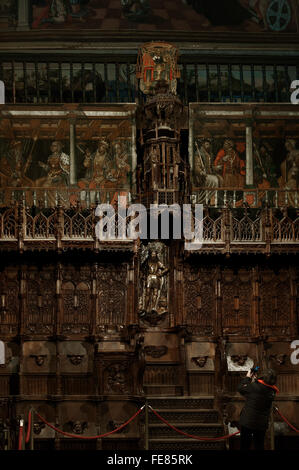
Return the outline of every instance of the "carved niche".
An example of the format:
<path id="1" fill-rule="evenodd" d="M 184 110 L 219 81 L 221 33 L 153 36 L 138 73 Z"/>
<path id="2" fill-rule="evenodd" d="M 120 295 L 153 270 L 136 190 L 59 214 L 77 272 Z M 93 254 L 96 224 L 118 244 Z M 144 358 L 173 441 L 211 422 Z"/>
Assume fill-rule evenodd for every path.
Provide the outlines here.
<path id="1" fill-rule="evenodd" d="M 17 333 L 18 329 L 19 315 L 19 291 L 20 287 L 18 277 L 18 269 L 6 268 L 0 274 L 0 292 L 1 296 L 0 315 L 0 334 L 10 334 Z"/>
<path id="2" fill-rule="evenodd" d="M 226 268 L 222 273 L 221 285 L 222 303 L 222 316 L 223 334 L 236 334 L 249 336 L 251 332 L 251 323 L 252 291 L 251 275 L 247 271 L 239 270 L 237 274 Z"/>
<path id="3" fill-rule="evenodd" d="M 55 272 L 53 268 L 46 267 L 46 268 L 42 270 L 32 269 L 28 267 L 24 272 L 26 283 L 25 329 L 26 333 L 41 334 L 49 334 L 53 333 L 54 323 L 55 301 Z"/>
<path id="4" fill-rule="evenodd" d="M 215 289 L 214 285 L 215 273 L 214 269 L 209 270 L 200 268 L 197 266 L 186 264 L 184 268 L 184 298 L 185 302 L 184 307 L 186 324 L 192 326 L 192 334 L 211 335 L 214 333 L 215 307 Z"/>
<path id="5" fill-rule="evenodd" d="M 289 271 L 280 271 L 278 275 L 269 270 L 261 271 L 260 300 L 260 332 L 263 334 L 290 334 L 291 290 Z"/>
<path id="6" fill-rule="evenodd" d="M 126 323 L 126 311 L 127 289 L 127 263 L 121 263 L 117 265 L 112 264 L 100 265 L 98 266 L 97 275 L 97 289 L 98 295 L 99 315 L 97 319 L 97 331 L 100 332 L 102 325 L 121 325 Z"/>
<path id="7" fill-rule="evenodd" d="M 89 333 L 90 329 L 91 288 L 92 276 L 91 268 L 84 265 L 77 269 L 72 266 L 64 266 L 61 271 L 62 283 L 62 287 L 61 291 L 62 295 L 63 320 L 62 325 L 62 332 L 65 333 L 72 334 Z"/>
<path id="8" fill-rule="evenodd" d="M 153 242 L 146 245 L 141 245 L 140 268 L 139 295 L 139 318 L 152 325 L 156 325 L 162 322 L 165 318 L 168 312 L 168 276 L 169 268 L 167 248 L 163 243 L 159 242 Z"/>

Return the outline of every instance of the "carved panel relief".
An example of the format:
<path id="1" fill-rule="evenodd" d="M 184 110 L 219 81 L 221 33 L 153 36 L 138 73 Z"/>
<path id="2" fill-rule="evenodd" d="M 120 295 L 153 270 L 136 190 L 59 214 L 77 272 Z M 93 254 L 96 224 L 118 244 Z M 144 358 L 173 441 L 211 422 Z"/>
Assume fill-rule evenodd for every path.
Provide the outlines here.
<path id="1" fill-rule="evenodd" d="M 54 323 L 54 318 L 56 306 L 55 297 L 55 275 L 54 270 L 47 267 L 40 271 L 33 269 L 26 271 L 26 298 L 25 331 L 26 333 L 47 334 L 53 333 Z"/>
<path id="2" fill-rule="evenodd" d="M 0 301 L 0 333 L 5 334 L 16 334 L 18 330 L 19 318 L 19 288 L 18 273 L 17 269 L 7 268 L 2 272 L 0 274 L 0 292 L 1 296 Z"/>
<path id="3" fill-rule="evenodd" d="M 214 324 L 215 316 L 215 291 L 214 282 L 215 270 L 207 270 L 193 266 L 185 265 L 184 284 L 185 317 L 187 325 L 192 325 L 192 330 L 195 334 L 208 335 L 213 334 L 215 326 Z"/>
<path id="4" fill-rule="evenodd" d="M 97 287 L 98 299 L 99 315 L 97 319 L 97 331 L 101 331 L 101 325 L 120 325 L 125 324 L 126 320 L 127 283 L 127 263 L 122 263 L 117 265 L 110 264 L 104 265 L 99 265 L 99 268 L 97 272 Z"/>
<path id="5" fill-rule="evenodd" d="M 290 280 L 288 271 L 282 271 L 278 274 L 276 274 L 272 271 L 263 271 L 261 274 L 260 299 L 260 327 L 261 333 L 285 334 L 290 332 L 290 324 L 289 326 L 291 308 L 290 299 L 291 292 L 290 289 Z"/>
<path id="6" fill-rule="evenodd" d="M 91 292 L 91 278 L 92 274 L 90 269 L 86 266 L 81 266 L 79 270 L 71 266 L 68 268 L 65 267 L 62 271 L 62 295 L 63 319 L 62 332 L 67 333 L 79 334 L 82 333 L 89 333 L 90 329 L 90 318 L 91 300 L 90 296 Z"/>
<path id="7" fill-rule="evenodd" d="M 232 334 L 249 335 L 252 327 L 251 317 L 252 299 L 252 291 L 251 276 L 249 272 L 240 270 L 236 275 L 230 270 L 223 270 L 221 285 L 222 293 L 222 318 L 223 334 Z"/>

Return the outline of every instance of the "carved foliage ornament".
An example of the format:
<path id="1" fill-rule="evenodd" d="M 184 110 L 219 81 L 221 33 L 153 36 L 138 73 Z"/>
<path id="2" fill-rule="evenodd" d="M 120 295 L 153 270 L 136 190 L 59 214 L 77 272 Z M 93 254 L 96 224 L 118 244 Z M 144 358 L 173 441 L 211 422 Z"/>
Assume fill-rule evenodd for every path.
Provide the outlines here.
<path id="1" fill-rule="evenodd" d="M 154 358 L 159 358 L 165 355 L 168 351 L 168 347 L 166 346 L 146 346 L 144 349 L 146 355 L 147 355 Z"/>

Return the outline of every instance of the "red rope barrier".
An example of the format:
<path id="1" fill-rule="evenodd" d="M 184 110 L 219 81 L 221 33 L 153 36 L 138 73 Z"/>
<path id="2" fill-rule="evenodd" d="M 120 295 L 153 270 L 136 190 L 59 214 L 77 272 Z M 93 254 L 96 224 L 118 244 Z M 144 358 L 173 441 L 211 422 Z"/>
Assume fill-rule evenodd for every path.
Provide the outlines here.
<path id="1" fill-rule="evenodd" d="M 32 413 L 30 409 L 28 416 L 27 432 L 25 440 L 25 443 L 28 443 L 30 439 L 31 431 L 31 427 Z"/>
<path id="2" fill-rule="evenodd" d="M 88 440 L 102 438 L 117 432 L 122 429 L 126 426 L 138 416 L 143 410 L 145 405 L 144 405 L 127 421 L 117 428 L 107 433 L 95 436 L 80 436 L 66 432 L 63 431 L 57 428 L 46 421 L 39 413 L 35 412 L 38 417 L 48 426 L 57 432 L 66 436 L 79 439 L 90 439 Z"/>
<path id="3" fill-rule="evenodd" d="M 19 431 L 18 447 L 18 450 L 22 450 L 23 433 L 23 424 L 20 424 Z"/>
<path id="4" fill-rule="evenodd" d="M 282 414 L 277 407 L 274 407 L 274 409 L 278 414 L 288 425 L 288 426 L 296 432 L 299 433 L 299 430 L 296 428 L 290 423 L 289 422 Z"/>
<path id="5" fill-rule="evenodd" d="M 163 422 L 172 429 L 178 433 L 190 438 L 196 439 L 202 441 L 214 441 L 225 440 L 240 433 L 240 431 L 238 431 L 234 433 L 233 434 L 215 438 L 203 437 L 196 436 L 191 434 L 189 434 L 181 430 L 180 430 L 166 421 L 163 417 L 150 406 L 149 407 L 154 414 Z"/>

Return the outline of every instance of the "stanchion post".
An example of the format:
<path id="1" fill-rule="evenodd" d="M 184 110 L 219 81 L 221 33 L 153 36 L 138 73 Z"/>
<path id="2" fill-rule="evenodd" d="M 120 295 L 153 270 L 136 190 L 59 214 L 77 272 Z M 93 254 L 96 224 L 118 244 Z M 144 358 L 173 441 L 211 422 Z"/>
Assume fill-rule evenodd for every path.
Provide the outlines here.
<path id="1" fill-rule="evenodd" d="M 30 438 L 30 450 L 34 450 L 34 435 L 33 431 L 34 419 L 34 411 L 33 409 L 29 410 L 31 411 L 31 421 Z"/>
<path id="2" fill-rule="evenodd" d="M 148 403 L 146 398 L 145 405 L 145 450 L 149 450 L 149 424 L 148 407 Z"/>
<path id="3" fill-rule="evenodd" d="M 271 450 L 275 450 L 275 440 L 274 423 L 274 418 L 273 413 L 274 415 L 273 407 L 271 408 L 270 419 L 270 448 Z"/>

